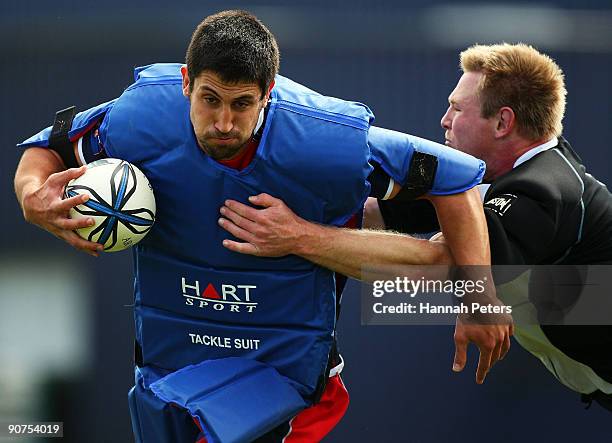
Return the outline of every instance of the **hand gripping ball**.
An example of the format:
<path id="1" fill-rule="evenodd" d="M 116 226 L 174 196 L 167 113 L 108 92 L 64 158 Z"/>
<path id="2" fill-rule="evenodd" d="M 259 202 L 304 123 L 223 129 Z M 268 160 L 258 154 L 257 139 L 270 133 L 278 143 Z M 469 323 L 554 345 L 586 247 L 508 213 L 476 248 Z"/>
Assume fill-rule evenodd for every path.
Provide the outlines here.
<path id="1" fill-rule="evenodd" d="M 132 246 L 141 240 L 151 229 L 155 220 L 156 206 L 152 188 L 146 176 L 135 166 L 121 159 L 107 158 L 88 163 L 86 172 L 81 176 L 70 181 L 65 188 L 65 194 L 66 198 L 88 193 L 90 197 L 86 203 L 73 207 L 70 211 L 71 218 L 92 217 L 96 223 L 92 226 L 78 229 L 76 232 L 84 239 L 102 244 L 106 252 L 120 251 Z"/>

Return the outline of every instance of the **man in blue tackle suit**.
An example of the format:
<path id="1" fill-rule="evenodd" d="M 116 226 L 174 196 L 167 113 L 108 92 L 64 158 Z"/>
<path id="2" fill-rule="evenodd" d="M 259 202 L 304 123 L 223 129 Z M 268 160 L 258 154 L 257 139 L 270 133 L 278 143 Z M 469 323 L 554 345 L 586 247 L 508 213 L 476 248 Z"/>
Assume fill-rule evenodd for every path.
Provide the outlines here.
<path id="1" fill-rule="evenodd" d="M 335 350 L 336 288 L 333 272 L 295 256 L 270 259 L 237 254 L 221 245 L 227 235 L 218 224 L 218 209 L 229 198 L 244 202 L 261 193 L 277 195 L 289 203 L 303 219 L 344 227 L 358 216 L 368 195 L 382 197 L 427 195 L 438 212 L 448 244 L 457 262 L 490 263 L 484 215 L 474 187 L 485 172 L 481 161 L 429 141 L 371 126 L 372 112 L 363 104 L 325 97 L 278 74 L 279 54 L 274 36 L 257 18 L 243 11 L 226 11 L 207 17 L 195 30 L 187 51 L 186 64 L 156 64 L 136 69 L 134 82 L 119 97 L 74 116 L 70 109 L 59 112 L 54 124 L 19 145 L 26 148 L 15 176 L 15 190 L 26 220 L 45 229 L 80 250 L 96 256 L 102 247 L 78 237 L 73 230 L 93 222 L 87 219 L 73 220 L 68 217 L 69 208 L 88 202 L 86 197 L 61 198 L 66 184 L 86 171 L 78 166 L 103 157 L 117 157 L 135 164 L 146 174 L 156 194 L 157 221 L 150 233 L 135 249 L 136 384 L 129 397 L 134 433 L 138 441 L 318 441 L 332 429 L 346 410 L 348 398 L 339 376 L 343 363 Z M 457 334 L 487 348 L 479 372 L 480 382 L 491 364 L 507 351 L 511 326 L 484 327 L 459 323 Z M 440 260 L 439 250 L 408 241 L 416 251 L 413 262 L 430 263 Z M 239 426 L 227 417 L 239 417 Z"/>

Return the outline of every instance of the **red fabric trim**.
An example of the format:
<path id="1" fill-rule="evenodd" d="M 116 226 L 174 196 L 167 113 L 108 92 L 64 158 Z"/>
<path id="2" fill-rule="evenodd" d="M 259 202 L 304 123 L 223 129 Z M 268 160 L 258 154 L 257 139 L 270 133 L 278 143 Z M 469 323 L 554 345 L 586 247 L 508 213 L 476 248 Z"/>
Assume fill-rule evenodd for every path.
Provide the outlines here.
<path id="1" fill-rule="evenodd" d="M 290 430 L 283 440 L 283 443 L 309 443 L 318 442 L 324 438 L 340 421 L 344 415 L 348 407 L 349 401 L 349 395 L 339 375 L 329 378 L 328 383 L 319 403 L 302 411 L 291 420 L 290 425 Z M 206 437 L 202 437 L 194 443 L 207 443 Z M 202 430 L 197 420 L 194 417 L 194 421 L 200 430 Z"/>
<path id="2" fill-rule="evenodd" d="M 74 136 L 70 137 L 70 142 L 74 142 L 81 138 L 95 126 L 101 121 L 99 120 L 95 120 L 76 134 Z"/>
<path id="3" fill-rule="evenodd" d="M 203 436 L 203 430 L 200 424 L 199 420 L 194 417 L 192 417 L 193 420 L 197 427 L 200 431 L 201 434 L 202 432 L 202 437 L 195 441 L 197 442 L 194 443 L 207 443 L 207 440 L 205 436 Z"/>
<path id="4" fill-rule="evenodd" d="M 253 159 L 256 152 L 259 143 L 252 138 L 248 143 L 247 147 L 242 153 L 235 157 L 231 159 L 227 160 L 218 160 L 219 163 L 236 170 L 241 170 L 247 167 Z"/>
<path id="5" fill-rule="evenodd" d="M 356 213 L 358 214 L 355 214 L 345 223 L 343 227 L 353 229 L 358 229 L 360 220 L 361 213 Z"/>
<path id="6" fill-rule="evenodd" d="M 349 401 L 349 395 L 339 375 L 330 378 L 320 402 L 315 405 L 300 412 L 290 423 L 290 431 L 283 441 L 285 443 L 309 443 L 318 442 L 324 438 L 340 421 L 344 415 L 348 407 Z"/>

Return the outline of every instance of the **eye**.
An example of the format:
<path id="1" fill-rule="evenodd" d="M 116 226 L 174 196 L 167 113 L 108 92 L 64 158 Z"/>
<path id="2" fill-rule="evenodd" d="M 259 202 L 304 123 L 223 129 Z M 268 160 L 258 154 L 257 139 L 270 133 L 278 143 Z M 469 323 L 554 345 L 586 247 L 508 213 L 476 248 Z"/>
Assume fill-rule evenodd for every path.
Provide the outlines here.
<path id="1" fill-rule="evenodd" d="M 242 110 L 243 109 L 247 109 L 250 105 L 251 104 L 249 102 L 241 101 L 235 103 L 235 107 Z"/>
<path id="2" fill-rule="evenodd" d="M 456 102 L 452 102 L 450 103 L 449 104 L 449 110 L 454 111 L 459 111 L 461 110 Z"/>
<path id="3" fill-rule="evenodd" d="M 209 104 L 214 104 L 218 102 L 218 99 L 216 97 L 212 96 L 205 96 L 204 99 L 205 102 Z"/>

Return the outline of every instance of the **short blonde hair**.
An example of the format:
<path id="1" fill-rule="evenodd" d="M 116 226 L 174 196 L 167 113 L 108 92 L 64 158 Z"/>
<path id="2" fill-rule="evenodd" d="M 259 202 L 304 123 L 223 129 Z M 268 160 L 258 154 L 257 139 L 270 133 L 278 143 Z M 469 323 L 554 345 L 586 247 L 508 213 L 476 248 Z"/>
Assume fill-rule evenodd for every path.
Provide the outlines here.
<path id="1" fill-rule="evenodd" d="M 511 108 L 515 112 L 518 133 L 532 140 L 537 140 L 561 135 L 567 93 L 564 83 L 564 75 L 559 66 L 548 56 L 539 52 L 531 46 L 524 44 L 510 44 L 505 43 L 493 45 L 475 45 L 463 51 L 460 55 L 460 61 L 462 72 L 481 72 L 484 78 L 479 86 L 479 94 L 482 117 L 487 118 L 495 115 L 500 108 L 506 106 Z"/>

